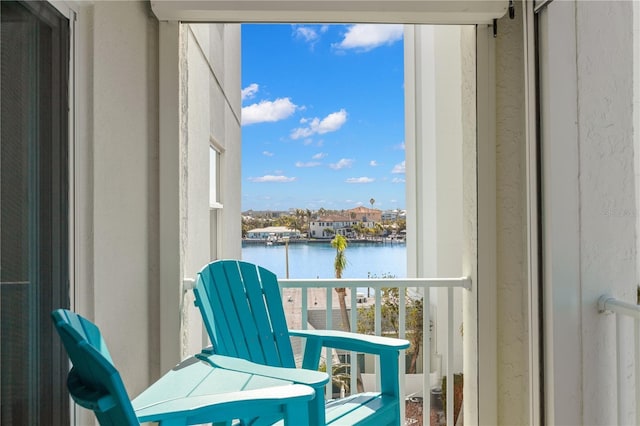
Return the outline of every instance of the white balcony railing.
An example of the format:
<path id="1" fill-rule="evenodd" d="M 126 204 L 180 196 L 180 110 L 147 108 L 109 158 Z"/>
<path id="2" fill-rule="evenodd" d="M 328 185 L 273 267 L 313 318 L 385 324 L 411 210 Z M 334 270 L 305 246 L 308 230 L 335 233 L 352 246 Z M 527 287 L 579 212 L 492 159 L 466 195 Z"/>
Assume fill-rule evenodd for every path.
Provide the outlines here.
<path id="1" fill-rule="evenodd" d="M 640 424 L 640 418 L 638 411 L 640 404 L 640 359 L 640 305 L 634 304 L 619 300 L 607 295 L 602 295 L 597 303 L 600 314 L 616 314 L 616 345 L 615 349 L 616 355 L 617 419 L 617 424 Z M 625 354 L 633 353 L 634 365 L 633 375 L 629 375 L 629 364 L 625 360 Z M 624 329 L 629 330 L 633 320 L 633 339 L 628 339 Z M 634 377 L 635 383 L 629 380 Z"/>
<path id="2" fill-rule="evenodd" d="M 288 303 L 293 303 L 292 297 L 287 295 L 287 289 L 299 289 L 300 301 L 295 301 L 301 318 L 295 323 L 306 329 L 309 322 L 309 307 L 313 308 L 317 304 L 317 300 L 311 301 L 309 294 L 316 289 L 324 289 L 326 313 L 325 320 L 327 329 L 334 328 L 332 316 L 335 304 L 335 288 L 346 288 L 352 296 L 348 298 L 348 308 L 350 312 L 351 331 L 357 330 L 359 304 L 356 296 L 359 289 L 372 289 L 375 309 L 374 334 L 382 336 L 382 288 L 398 288 L 398 323 L 399 337 L 404 338 L 407 332 L 406 323 L 407 292 L 410 291 L 422 298 L 423 320 L 422 352 L 423 356 L 422 393 L 423 397 L 422 416 L 424 426 L 430 424 L 431 402 L 431 330 L 432 308 L 434 304 L 431 300 L 431 289 L 444 289 L 445 301 L 438 300 L 436 307 L 446 306 L 447 317 L 446 325 L 434 323 L 432 329 L 442 337 L 446 335 L 445 352 L 443 356 L 446 361 L 446 412 L 447 424 L 452 425 L 454 417 L 454 334 L 458 328 L 454 324 L 454 309 L 461 311 L 461 306 L 454 306 L 454 300 L 459 298 L 454 297 L 454 291 L 471 290 L 471 278 L 413 278 L 399 279 L 393 278 L 357 279 L 279 279 L 286 312 Z M 403 397 L 405 386 L 405 358 L 401 355 L 400 374 L 400 387 Z M 350 355 L 350 372 L 358 371 L 358 358 L 354 352 Z M 330 348 L 325 358 L 328 374 L 332 373 L 332 356 Z M 350 389 L 357 389 L 357 374 L 350 374 Z M 402 424 L 409 424 L 405 419 L 405 404 L 401 404 Z M 333 395 L 332 379 L 327 386 L 327 395 Z M 376 364 L 376 383 L 379 383 L 379 365 Z"/>

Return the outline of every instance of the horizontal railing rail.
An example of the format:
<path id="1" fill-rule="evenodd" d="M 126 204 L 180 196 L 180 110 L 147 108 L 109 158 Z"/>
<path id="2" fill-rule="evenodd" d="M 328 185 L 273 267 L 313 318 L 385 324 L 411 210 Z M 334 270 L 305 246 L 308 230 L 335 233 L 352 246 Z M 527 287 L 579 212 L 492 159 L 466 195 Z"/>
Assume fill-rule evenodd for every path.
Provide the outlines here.
<path id="1" fill-rule="evenodd" d="M 422 298 L 423 320 L 422 352 L 423 356 L 422 407 L 423 425 L 430 425 L 431 401 L 431 385 L 430 381 L 431 361 L 430 293 L 429 289 L 446 289 L 447 322 L 446 377 L 446 412 L 447 424 L 454 424 L 454 379 L 453 375 L 454 351 L 454 289 L 471 290 L 472 283 L 469 277 L 457 278 L 383 278 L 361 279 L 346 278 L 340 279 L 278 279 L 281 289 L 301 288 L 301 327 L 307 329 L 309 304 L 308 290 L 316 288 L 331 290 L 338 288 L 350 289 L 350 321 L 351 331 L 357 331 L 358 310 L 357 295 L 358 289 L 372 289 L 374 293 L 374 335 L 382 336 L 382 288 L 396 288 L 404 290 L 398 292 L 398 326 L 400 338 L 406 338 L 406 314 L 407 300 L 406 289 L 414 289 Z M 333 328 L 332 320 L 333 306 L 333 291 L 326 291 L 326 328 Z M 400 383 L 401 395 L 404 395 L 405 373 L 405 358 L 401 355 Z M 357 357 L 355 353 L 350 354 L 350 372 L 358 371 Z M 332 374 L 331 349 L 329 349 L 326 358 L 327 373 Z M 357 374 L 350 374 L 350 389 L 357 389 Z M 333 395 L 332 380 L 327 384 L 327 395 Z M 401 403 L 402 424 L 405 424 L 405 405 Z M 380 365 L 376 364 L 376 383 L 379 383 Z"/>
<path id="2" fill-rule="evenodd" d="M 616 363 L 617 409 L 617 424 L 627 424 L 629 416 L 636 414 L 632 424 L 639 424 L 638 408 L 640 407 L 640 364 L 640 305 L 627 302 L 615 298 L 609 295 L 602 295 L 598 301 L 598 309 L 601 314 L 616 314 Z M 628 352 L 630 343 L 623 333 L 624 321 L 634 319 L 633 335 L 634 335 L 633 343 L 635 387 L 634 391 L 630 392 L 628 386 L 628 372 L 625 368 L 624 354 Z"/>

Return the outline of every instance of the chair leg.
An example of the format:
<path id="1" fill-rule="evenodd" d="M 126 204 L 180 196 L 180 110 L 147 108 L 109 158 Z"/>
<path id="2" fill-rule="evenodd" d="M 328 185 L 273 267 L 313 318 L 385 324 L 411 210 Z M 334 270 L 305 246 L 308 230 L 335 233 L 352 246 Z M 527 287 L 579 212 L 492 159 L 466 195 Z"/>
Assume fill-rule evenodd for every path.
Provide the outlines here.
<path id="1" fill-rule="evenodd" d="M 325 426 L 326 422 L 325 404 L 324 395 L 324 386 L 315 389 L 317 394 L 314 399 L 309 402 L 309 413 L 310 419 L 309 426 Z"/>

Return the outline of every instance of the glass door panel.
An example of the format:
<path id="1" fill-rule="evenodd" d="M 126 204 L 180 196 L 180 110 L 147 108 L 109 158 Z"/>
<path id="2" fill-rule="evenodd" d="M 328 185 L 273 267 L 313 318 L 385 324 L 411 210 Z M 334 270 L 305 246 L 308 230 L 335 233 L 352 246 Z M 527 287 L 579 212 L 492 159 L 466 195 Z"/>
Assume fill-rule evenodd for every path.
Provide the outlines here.
<path id="1" fill-rule="evenodd" d="M 1 2 L 1 110 L 0 193 L 1 197 L 0 232 L 0 356 L 2 371 L 0 393 L 1 408 L 0 424 L 69 424 L 68 398 L 64 380 L 68 366 L 48 315 L 56 307 L 69 307 L 68 241 L 68 74 L 69 46 L 68 21 L 46 2 Z"/>

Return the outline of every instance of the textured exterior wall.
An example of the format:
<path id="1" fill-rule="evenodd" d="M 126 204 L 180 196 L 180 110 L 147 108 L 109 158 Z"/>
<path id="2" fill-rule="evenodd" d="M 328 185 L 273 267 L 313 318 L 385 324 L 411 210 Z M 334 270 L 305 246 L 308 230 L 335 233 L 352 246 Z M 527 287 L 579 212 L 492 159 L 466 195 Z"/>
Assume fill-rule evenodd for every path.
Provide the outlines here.
<path id="1" fill-rule="evenodd" d="M 614 317 L 599 315 L 594 307 L 601 294 L 608 293 L 635 303 L 636 273 L 634 175 L 632 106 L 633 100 L 633 25 L 632 2 L 584 2 L 576 1 L 576 18 L 578 114 L 578 130 L 580 173 L 580 265 L 582 309 L 583 419 L 588 424 L 614 424 L 616 401 L 623 397 L 615 394 L 615 354 L 611 349 L 615 343 Z M 627 424 L 630 418 L 617 419 L 616 424 Z M 629 354 L 625 354 L 625 366 L 630 364 Z"/>
<path id="2" fill-rule="evenodd" d="M 632 109 L 633 95 L 633 2 L 552 2 L 542 15 L 541 81 L 542 139 L 544 158 L 545 293 L 546 399 L 548 423 L 631 424 L 630 411 L 617 418 L 616 407 L 619 402 L 629 402 L 623 394 L 617 395 L 616 366 L 616 316 L 597 313 L 597 302 L 600 295 L 609 294 L 633 303 L 636 299 L 636 227 Z M 620 388 L 628 390 L 633 389 L 631 349 L 631 330 L 624 326 L 618 331 L 622 345 L 621 359 L 625 381 Z"/>
<path id="3" fill-rule="evenodd" d="M 477 272 L 478 236 L 477 229 L 478 217 L 477 200 L 478 196 L 477 185 L 477 137 L 476 114 L 476 32 L 474 27 L 466 26 L 461 28 L 461 84 L 462 132 L 462 156 L 463 180 L 462 184 L 463 206 L 463 220 L 462 275 L 471 277 L 473 283 L 477 283 Z M 463 293 L 463 321 L 464 325 L 463 342 L 463 354 L 476 354 L 478 349 L 477 310 L 477 286 L 473 284 L 472 291 Z M 478 398 L 463 398 L 463 404 L 464 414 L 467 419 L 478 419 Z M 463 360 L 463 370 L 467 377 L 477 377 L 478 365 L 477 356 L 467 356 Z M 478 385 L 477 380 L 465 380 L 463 395 L 478 395 Z M 470 420 L 469 425 L 476 422 Z"/>
<path id="4" fill-rule="evenodd" d="M 526 229 L 526 189 L 525 160 L 526 148 L 524 131 L 525 127 L 524 68 L 522 14 L 520 2 L 516 2 L 516 19 L 503 18 L 498 21 L 498 35 L 496 39 L 496 204 L 497 294 L 498 396 L 498 424 L 512 425 L 528 423 L 528 336 L 528 297 Z"/>
<path id="5" fill-rule="evenodd" d="M 240 113 L 240 52 L 239 25 L 211 24 L 185 24 L 180 27 L 182 73 L 181 78 L 183 107 L 181 120 L 183 127 L 181 134 L 181 174 L 183 185 L 180 190 L 181 216 L 181 251 L 183 258 L 182 277 L 195 277 L 198 271 L 211 260 L 219 247 L 218 255 L 233 258 L 240 257 Z M 186 291 L 182 300 L 182 317 L 181 336 L 183 357 L 199 351 L 203 345 L 203 328 L 199 311 L 194 305 L 193 292 Z M 216 212 L 217 219 L 210 222 L 209 196 L 210 178 L 209 150 L 211 139 L 225 150 L 221 153 L 220 190 L 220 200 L 225 208 Z M 212 240 L 216 246 L 212 250 L 210 244 Z"/>
<path id="6" fill-rule="evenodd" d="M 153 283 L 157 282 L 158 179 L 157 174 L 158 138 L 158 91 L 157 22 L 145 2 L 97 2 L 82 9 L 79 17 L 83 47 L 78 68 L 83 84 L 78 90 L 80 103 L 87 108 L 79 112 L 85 126 L 76 141 L 90 158 L 93 169 L 82 169 L 85 158 L 76 159 L 81 166 L 76 177 L 79 186 L 92 195 L 92 210 L 77 210 L 81 221 L 87 220 L 85 215 L 91 215 L 92 226 L 81 230 L 78 263 L 93 265 L 93 281 L 77 281 L 78 302 L 77 309 L 93 318 L 101 328 L 108 343 L 114 362 L 118 366 L 130 394 L 135 395 L 145 388 L 154 374 L 156 348 L 149 328 L 155 305 Z M 89 259 L 83 252 L 84 242 L 91 246 Z M 130 357 L 133 349 L 136 357 Z"/>
<path id="7" fill-rule="evenodd" d="M 159 177 L 159 25 L 146 2 L 98 2 L 78 8 L 78 67 L 77 75 L 78 133 L 76 180 L 78 245 L 76 260 L 77 283 L 74 309 L 99 323 L 130 394 L 135 396 L 161 374 L 160 359 L 161 331 L 159 255 L 160 188 Z M 180 165 L 180 260 L 176 259 L 182 277 L 192 277 L 210 258 L 209 241 L 209 141 L 213 136 L 225 149 L 222 176 L 222 202 L 226 205 L 222 219 L 222 255 L 240 258 L 240 34 L 238 25 L 200 25 L 194 32 L 185 24 L 180 35 L 181 56 L 174 54 L 185 73 L 181 77 L 184 84 L 180 122 L 180 146 L 173 164 Z M 186 311 L 182 325 L 182 354 L 195 352 L 203 346 L 199 313 L 194 309 L 192 295 L 188 292 L 181 302 Z M 174 283 L 177 292 L 181 283 Z M 173 343 L 172 336 L 163 336 Z M 130 356 L 133 347 L 137 356 Z"/>

